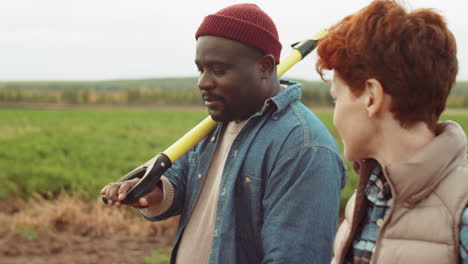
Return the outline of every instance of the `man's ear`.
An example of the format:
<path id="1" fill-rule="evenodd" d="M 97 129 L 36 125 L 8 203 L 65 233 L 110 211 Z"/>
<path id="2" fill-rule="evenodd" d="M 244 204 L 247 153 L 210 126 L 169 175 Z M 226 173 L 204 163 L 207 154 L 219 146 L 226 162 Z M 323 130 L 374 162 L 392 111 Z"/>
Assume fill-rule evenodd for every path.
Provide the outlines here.
<path id="1" fill-rule="evenodd" d="M 275 73 L 276 67 L 276 63 L 274 58 L 273 55 L 269 54 L 267 54 L 262 56 L 257 59 L 257 62 L 261 76 L 262 79 L 271 77 L 271 75 Z"/>
<path id="2" fill-rule="evenodd" d="M 368 113 L 370 118 L 375 117 L 381 112 L 385 104 L 385 100 L 384 91 L 383 87 L 379 81 L 375 79 L 368 79 L 365 83 L 365 89 L 364 93 L 366 94 L 366 105 Z"/>

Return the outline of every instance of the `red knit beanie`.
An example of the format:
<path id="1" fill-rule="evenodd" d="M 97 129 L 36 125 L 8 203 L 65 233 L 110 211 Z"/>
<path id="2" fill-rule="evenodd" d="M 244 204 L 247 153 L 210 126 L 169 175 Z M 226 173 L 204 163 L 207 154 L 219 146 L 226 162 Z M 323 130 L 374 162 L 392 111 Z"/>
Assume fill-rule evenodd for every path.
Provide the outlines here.
<path id="1" fill-rule="evenodd" d="M 262 10 L 256 4 L 236 4 L 222 9 L 216 13 L 206 16 L 195 34 L 197 40 L 199 36 L 208 35 L 218 36 L 238 41 L 261 50 L 267 54 L 272 54 L 278 64 L 280 60 L 281 45 L 276 27 L 272 19 Z"/>

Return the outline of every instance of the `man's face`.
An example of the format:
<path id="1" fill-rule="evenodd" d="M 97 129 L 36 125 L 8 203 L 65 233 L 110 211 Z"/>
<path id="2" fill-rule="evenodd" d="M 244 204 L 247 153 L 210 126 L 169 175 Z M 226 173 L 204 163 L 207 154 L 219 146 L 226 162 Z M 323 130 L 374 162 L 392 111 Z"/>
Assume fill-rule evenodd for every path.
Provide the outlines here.
<path id="1" fill-rule="evenodd" d="M 263 102 L 259 102 L 260 92 L 259 84 L 260 78 L 256 61 L 259 55 L 257 51 L 239 42 L 219 37 L 211 36 L 200 36 L 197 42 L 195 62 L 200 73 L 198 82 L 198 86 L 201 91 L 203 100 L 208 108 L 209 113 L 214 120 L 224 122 L 247 119 L 262 107 Z"/>

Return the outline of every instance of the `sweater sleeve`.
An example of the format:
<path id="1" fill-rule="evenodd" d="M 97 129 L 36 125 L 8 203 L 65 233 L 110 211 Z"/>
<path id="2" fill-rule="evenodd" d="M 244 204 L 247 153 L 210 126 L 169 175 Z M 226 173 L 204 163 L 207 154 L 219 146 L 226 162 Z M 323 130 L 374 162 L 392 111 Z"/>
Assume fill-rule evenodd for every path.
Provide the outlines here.
<path id="1" fill-rule="evenodd" d="M 194 153 L 190 151 L 177 160 L 164 174 L 164 179 L 162 176 L 163 199 L 162 204 L 157 208 L 147 208 L 142 211 L 140 211 L 145 218 L 150 221 L 158 221 L 167 219 L 167 218 L 181 214 L 184 206 L 187 177 L 189 166 L 189 156 Z"/>
<path id="2" fill-rule="evenodd" d="M 172 204 L 174 199 L 174 190 L 172 185 L 168 179 L 163 176 L 161 178 L 163 193 L 163 200 L 162 200 L 160 205 L 156 207 L 150 207 L 142 209 L 140 211 L 142 215 L 148 218 L 160 216 L 168 210 Z"/>

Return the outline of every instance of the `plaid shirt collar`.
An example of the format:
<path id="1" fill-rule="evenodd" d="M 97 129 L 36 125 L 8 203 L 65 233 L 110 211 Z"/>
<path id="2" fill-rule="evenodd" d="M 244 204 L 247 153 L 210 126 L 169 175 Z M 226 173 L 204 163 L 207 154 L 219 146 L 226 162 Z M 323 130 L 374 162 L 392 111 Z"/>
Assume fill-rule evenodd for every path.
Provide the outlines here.
<path id="1" fill-rule="evenodd" d="M 346 259 L 346 264 L 365 264 L 370 263 L 375 246 L 378 233 L 383 222 L 389 213 L 393 200 L 390 185 L 385 178 L 380 165 L 377 165 L 372 171 L 364 191 L 368 202 L 368 207 L 366 215 L 355 234 L 352 246 Z"/>

